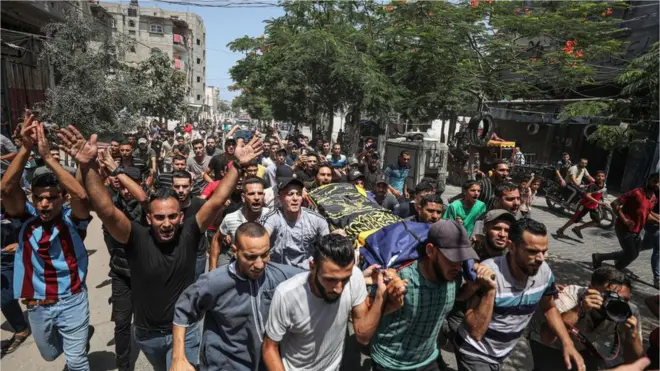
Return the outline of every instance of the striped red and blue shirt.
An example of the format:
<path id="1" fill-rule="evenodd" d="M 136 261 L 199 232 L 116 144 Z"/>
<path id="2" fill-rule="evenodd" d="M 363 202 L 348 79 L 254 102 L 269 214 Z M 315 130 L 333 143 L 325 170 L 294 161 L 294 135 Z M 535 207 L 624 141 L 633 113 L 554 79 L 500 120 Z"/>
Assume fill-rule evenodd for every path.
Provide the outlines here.
<path id="1" fill-rule="evenodd" d="M 20 228 L 18 246 L 14 259 L 14 294 L 16 298 L 45 299 L 63 299 L 81 292 L 85 287 L 85 281 L 88 265 L 88 256 L 83 241 L 86 235 L 89 220 L 77 220 L 72 216 L 71 209 L 63 208 L 61 217 L 57 220 L 44 225 L 32 205 L 27 204 L 26 209 L 28 215 L 24 218 Z"/>

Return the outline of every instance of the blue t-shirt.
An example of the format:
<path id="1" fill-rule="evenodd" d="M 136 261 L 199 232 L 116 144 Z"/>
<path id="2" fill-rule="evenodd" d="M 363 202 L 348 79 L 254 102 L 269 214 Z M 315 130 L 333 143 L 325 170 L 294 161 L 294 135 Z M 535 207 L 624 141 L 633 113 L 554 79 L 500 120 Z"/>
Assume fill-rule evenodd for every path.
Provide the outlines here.
<path id="1" fill-rule="evenodd" d="M 339 155 L 339 159 L 334 159 L 332 154 L 329 154 L 326 158 L 332 167 L 339 167 L 344 168 L 347 164 L 347 159 L 345 155 Z"/>
<path id="2" fill-rule="evenodd" d="M 407 165 L 402 167 L 397 164 L 393 164 L 386 167 L 384 174 L 388 177 L 389 184 L 396 190 L 403 194 L 404 186 L 406 179 L 408 176 L 410 168 Z"/>

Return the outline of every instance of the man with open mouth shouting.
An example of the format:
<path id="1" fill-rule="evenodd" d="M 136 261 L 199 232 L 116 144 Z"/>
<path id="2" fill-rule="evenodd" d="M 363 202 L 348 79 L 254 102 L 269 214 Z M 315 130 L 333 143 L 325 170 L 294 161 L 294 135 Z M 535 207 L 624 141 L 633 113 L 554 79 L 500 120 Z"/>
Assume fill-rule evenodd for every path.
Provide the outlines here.
<path id="1" fill-rule="evenodd" d="M 114 206 L 100 176 L 97 161 L 97 136 L 93 134 L 88 141 L 73 127 L 71 132 L 62 129 L 63 141 L 71 154 L 80 163 L 87 192 L 96 196 L 89 202 L 114 239 L 125 245 L 126 255 L 129 263 L 132 282 L 135 334 L 136 344 L 156 371 L 169 370 L 171 362 L 172 336 L 172 322 L 175 304 L 181 293 L 194 282 L 197 248 L 205 232 L 236 186 L 242 166 L 257 158 L 262 153 L 262 141 L 256 136 L 248 143 L 236 149 L 235 155 L 237 159 L 228 171 L 222 183 L 193 217 L 185 219 L 177 195 L 172 189 L 160 188 L 151 196 L 146 217 L 148 227 L 130 221 L 121 210 Z M 200 333 L 197 323 L 187 328 L 185 336 L 185 354 L 188 362 L 197 365 L 200 342 Z"/>
<path id="2" fill-rule="evenodd" d="M 2 204 L 8 216 L 22 221 L 14 261 L 14 292 L 16 298 L 21 298 L 28 311 L 28 317 L 35 341 L 43 358 L 51 362 L 64 352 L 68 369 L 72 371 L 90 370 L 87 354 L 89 338 L 94 330 L 89 324 L 90 314 L 85 280 L 88 262 L 87 252 L 83 243 L 90 216 L 86 203 L 88 198 L 84 188 L 51 154 L 43 124 L 36 121 L 33 115 L 28 110 L 22 129 L 23 146 L 8 168 L 1 184 Z M 20 185 L 21 175 L 34 145 L 50 171 L 32 179 L 32 205 L 27 203 L 26 196 Z M 64 206 L 66 192 L 71 196 L 70 208 Z"/>

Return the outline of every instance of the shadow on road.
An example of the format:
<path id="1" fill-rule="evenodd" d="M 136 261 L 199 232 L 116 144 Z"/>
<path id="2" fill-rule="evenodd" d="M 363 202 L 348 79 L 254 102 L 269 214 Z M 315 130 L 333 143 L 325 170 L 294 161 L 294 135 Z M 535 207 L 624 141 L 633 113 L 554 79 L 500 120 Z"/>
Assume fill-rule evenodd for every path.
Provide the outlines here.
<path id="1" fill-rule="evenodd" d="M 6 319 L 0 326 L 0 329 L 6 331 L 13 333 L 15 331 Z M 27 311 L 24 311 L 23 314 L 24 317 L 27 323 L 28 320 L 27 317 Z"/>
<path id="2" fill-rule="evenodd" d="M 102 288 L 111 284 L 112 280 L 109 278 L 108 278 L 96 286 L 97 290 L 98 289 Z"/>

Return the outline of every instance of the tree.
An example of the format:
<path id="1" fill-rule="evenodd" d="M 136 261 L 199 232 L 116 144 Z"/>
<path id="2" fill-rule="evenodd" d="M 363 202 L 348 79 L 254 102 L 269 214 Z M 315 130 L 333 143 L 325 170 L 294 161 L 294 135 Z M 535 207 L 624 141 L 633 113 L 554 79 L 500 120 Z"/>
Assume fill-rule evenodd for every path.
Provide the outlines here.
<path id="1" fill-rule="evenodd" d="M 129 70 L 119 62 L 119 57 L 131 46 L 129 42 L 115 38 L 95 20 L 83 16 L 76 12 L 67 12 L 63 22 L 54 22 L 46 25 L 43 30 L 47 36 L 41 57 L 46 59 L 52 64 L 56 78 L 56 86 L 47 89 L 45 102 L 38 106 L 40 118 L 61 125 L 74 124 L 84 133 L 110 133 L 125 132 L 134 127 L 142 105 L 144 96 L 139 82 Z"/>
<path id="2" fill-rule="evenodd" d="M 231 106 L 224 101 L 219 101 L 218 103 L 218 107 L 217 107 L 219 112 L 223 113 L 231 111 Z"/>
<path id="3" fill-rule="evenodd" d="M 146 115 L 158 117 L 160 122 L 164 122 L 168 119 L 188 116 L 188 106 L 185 101 L 186 95 L 186 74 L 174 69 L 174 61 L 169 58 L 166 54 L 160 53 L 153 53 L 150 58 L 140 64 L 135 72 L 135 80 L 141 81 L 146 91 L 145 95 L 144 110 L 143 110 Z"/>

